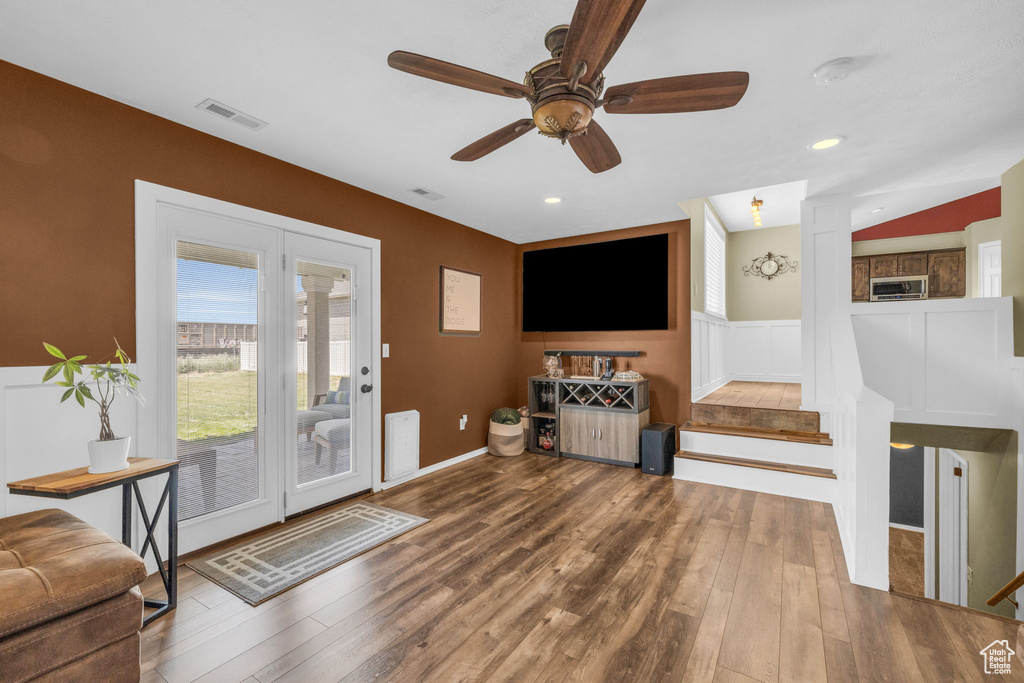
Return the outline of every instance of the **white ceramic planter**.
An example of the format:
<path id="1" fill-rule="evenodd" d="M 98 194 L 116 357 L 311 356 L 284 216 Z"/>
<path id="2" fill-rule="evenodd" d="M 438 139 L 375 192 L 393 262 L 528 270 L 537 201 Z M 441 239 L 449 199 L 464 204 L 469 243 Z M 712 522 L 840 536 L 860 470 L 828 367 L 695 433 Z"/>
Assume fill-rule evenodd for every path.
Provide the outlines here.
<path id="1" fill-rule="evenodd" d="M 114 472 L 128 468 L 127 456 L 130 448 L 131 437 L 125 437 L 107 441 L 92 440 L 88 442 L 88 446 L 90 461 L 88 472 L 94 474 Z"/>

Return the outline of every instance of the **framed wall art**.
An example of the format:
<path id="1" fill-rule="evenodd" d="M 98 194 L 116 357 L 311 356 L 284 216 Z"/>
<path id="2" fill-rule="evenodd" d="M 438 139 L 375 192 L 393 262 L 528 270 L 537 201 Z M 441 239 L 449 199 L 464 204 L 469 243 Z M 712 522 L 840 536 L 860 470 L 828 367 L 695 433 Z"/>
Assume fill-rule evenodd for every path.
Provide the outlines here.
<path id="1" fill-rule="evenodd" d="M 478 336 L 481 332 L 481 274 L 445 266 L 440 266 L 439 333 L 446 335 Z"/>

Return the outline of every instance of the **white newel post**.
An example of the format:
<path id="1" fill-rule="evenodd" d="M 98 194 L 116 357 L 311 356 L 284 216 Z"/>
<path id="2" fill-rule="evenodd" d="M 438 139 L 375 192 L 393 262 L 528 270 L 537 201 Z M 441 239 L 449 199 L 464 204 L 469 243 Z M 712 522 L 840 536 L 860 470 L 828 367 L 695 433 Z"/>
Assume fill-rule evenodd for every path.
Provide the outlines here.
<path id="1" fill-rule="evenodd" d="M 801 203 L 801 231 L 802 307 L 801 330 L 802 368 L 802 409 L 822 413 L 822 431 L 831 432 L 832 371 L 829 338 L 830 319 L 833 313 L 849 313 L 851 300 L 851 199 L 848 193 L 809 197 Z"/>

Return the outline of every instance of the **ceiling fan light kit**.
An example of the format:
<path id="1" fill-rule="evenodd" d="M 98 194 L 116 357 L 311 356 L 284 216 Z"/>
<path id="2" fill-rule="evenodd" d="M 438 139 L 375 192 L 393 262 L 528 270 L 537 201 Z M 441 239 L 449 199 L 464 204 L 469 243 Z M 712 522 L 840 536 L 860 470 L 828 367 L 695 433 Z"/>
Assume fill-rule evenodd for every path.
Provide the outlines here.
<path id="1" fill-rule="evenodd" d="M 750 78 L 746 72 L 726 72 L 655 79 L 614 86 L 604 93 L 605 82 L 604 69 L 622 43 L 646 0 L 579 0 L 570 24 L 555 26 L 546 33 L 543 43 L 552 57 L 528 70 L 522 85 L 505 79 L 439 60 L 402 51 L 392 52 L 387 61 L 391 67 L 415 75 L 496 95 L 527 100 L 531 106 L 531 118 L 517 121 L 472 143 L 452 156 L 455 161 L 474 161 L 509 143 L 534 128 L 543 135 L 569 144 L 580 159 L 594 173 L 602 172 L 621 164 L 621 157 L 611 140 L 594 118 L 596 111 L 602 108 L 608 113 L 675 113 L 713 110 L 735 106 L 744 95 Z"/>

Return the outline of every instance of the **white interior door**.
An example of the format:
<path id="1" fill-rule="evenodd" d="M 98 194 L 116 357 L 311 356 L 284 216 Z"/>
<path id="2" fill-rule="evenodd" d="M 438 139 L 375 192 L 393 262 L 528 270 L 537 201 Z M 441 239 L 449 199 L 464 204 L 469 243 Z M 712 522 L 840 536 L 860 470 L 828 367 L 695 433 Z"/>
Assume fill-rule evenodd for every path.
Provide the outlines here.
<path id="1" fill-rule="evenodd" d="M 968 541 L 968 462 L 950 449 L 939 449 L 939 600 L 966 607 L 968 595 L 967 585 L 968 561 L 967 547 Z"/>
<path id="2" fill-rule="evenodd" d="M 993 241 L 979 244 L 978 249 L 979 297 L 1001 297 L 1001 241 Z"/>
<path id="3" fill-rule="evenodd" d="M 187 552 L 277 521 L 281 516 L 280 441 L 281 394 L 267 383 L 280 366 L 280 318 L 278 300 L 268 295 L 281 289 L 279 231 L 202 212 L 161 205 L 158 210 L 159 241 L 164 247 L 158 266 L 166 295 L 159 300 L 159 396 L 152 396 L 161 415 L 159 456 L 181 460 L 179 488 L 180 551 Z"/>
<path id="4" fill-rule="evenodd" d="M 285 413 L 285 515 L 290 515 L 371 489 L 373 391 L 371 291 L 371 250 L 310 236 L 287 233 L 284 239 L 285 302 L 283 307 L 288 323 L 284 327 L 284 381 L 287 406 Z"/>

